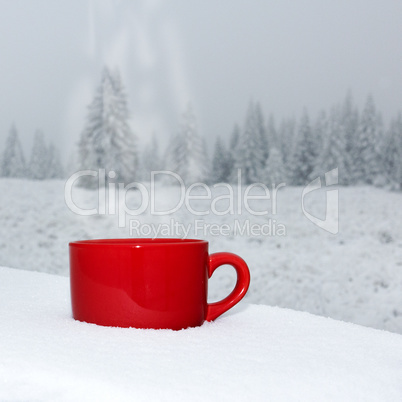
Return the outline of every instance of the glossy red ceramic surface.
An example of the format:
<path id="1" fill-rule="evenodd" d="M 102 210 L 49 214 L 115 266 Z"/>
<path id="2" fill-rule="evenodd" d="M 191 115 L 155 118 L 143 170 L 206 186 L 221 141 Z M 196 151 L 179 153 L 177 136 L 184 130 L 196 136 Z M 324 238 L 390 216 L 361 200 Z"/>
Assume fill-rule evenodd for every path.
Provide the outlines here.
<path id="1" fill-rule="evenodd" d="M 249 270 L 245 262 L 235 254 L 223 253 L 208 254 L 208 242 L 201 240 L 183 239 L 111 239 L 79 241 L 70 243 L 70 270 L 71 296 L 73 317 L 78 320 L 108 326 L 147 328 L 162 328 L 179 329 L 201 325 L 205 320 L 212 321 L 239 302 L 247 292 L 250 280 Z M 236 269 L 238 278 L 234 289 L 229 296 L 219 302 L 207 304 L 208 279 L 218 266 L 229 263 Z"/>

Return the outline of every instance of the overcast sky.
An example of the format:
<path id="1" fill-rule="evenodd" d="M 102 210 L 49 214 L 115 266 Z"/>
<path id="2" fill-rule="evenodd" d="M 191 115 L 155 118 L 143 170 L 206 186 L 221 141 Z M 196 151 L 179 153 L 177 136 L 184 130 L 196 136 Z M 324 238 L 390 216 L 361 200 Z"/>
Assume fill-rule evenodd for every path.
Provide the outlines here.
<path id="1" fill-rule="evenodd" d="M 362 108 L 368 92 L 373 95 L 378 108 L 387 120 L 402 109 L 402 2 L 386 0 L 357 0 L 275 1 L 237 0 L 101 1 L 1 0 L 0 6 L 0 149 L 2 149 L 11 124 L 15 122 L 26 152 L 30 150 L 35 129 L 42 128 L 47 139 L 56 142 L 67 154 L 78 140 L 85 121 L 86 109 L 99 82 L 103 64 L 119 68 L 128 92 L 132 126 L 143 145 L 154 130 L 165 144 L 170 134 L 177 129 L 179 116 L 190 100 L 197 116 L 201 134 L 213 139 L 217 134 L 228 137 L 235 122 L 243 123 L 245 112 L 250 99 L 260 101 L 266 115 L 273 113 L 277 121 L 286 116 L 299 116 L 305 106 L 313 117 L 322 108 L 327 109 L 344 98 L 348 89 L 352 90 L 355 102 Z"/>

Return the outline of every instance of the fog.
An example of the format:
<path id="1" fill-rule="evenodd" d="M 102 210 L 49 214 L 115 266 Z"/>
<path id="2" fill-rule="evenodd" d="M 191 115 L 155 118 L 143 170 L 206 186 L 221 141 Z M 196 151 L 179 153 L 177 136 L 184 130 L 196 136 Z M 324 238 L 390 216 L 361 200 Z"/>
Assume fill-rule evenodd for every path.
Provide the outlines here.
<path id="1" fill-rule="evenodd" d="M 66 156 L 77 142 L 84 125 L 87 107 L 100 80 L 103 65 L 119 68 L 128 94 L 132 127 L 143 144 L 154 131 L 164 144 L 170 134 L 175 132 L 181 112 L 189 101 L 193 104 L 201 133 L 212 140 L 216 135 L 229 136 L 235 122 L 242 124 L 248 103 L 252 99 L 260 102 L 266 115 L 273 114 L 277 121 L 286 116 L 299 116 L 305 106 L 313 117 L 321 108 L 326 109 L 343 100 L 347 91 L 351 89 L 355 103 L 361 107 L 370 92 L 386 121 L 402 109 L 402 53 L 400 43 L 402 35 L 402 3 L 397 1 L 259 1 L 186 1 L 182 0 L 158 1 L 86 1 L 53 2 L 49 0 L 1 1 L 0 24 L 1 28 L 0 43 L 1 66 L 0 85 L 0 151 L 12 122 L 16 124 L 26 155 L 30 149 L 35 129 L 42 129 L 47 139 L 59 145 Z"/>

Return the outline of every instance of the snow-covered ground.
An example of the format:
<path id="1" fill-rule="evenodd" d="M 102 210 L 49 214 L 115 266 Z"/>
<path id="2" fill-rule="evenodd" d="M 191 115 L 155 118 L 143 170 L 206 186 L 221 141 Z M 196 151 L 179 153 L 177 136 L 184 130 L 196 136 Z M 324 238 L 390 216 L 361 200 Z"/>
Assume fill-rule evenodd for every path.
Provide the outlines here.
<path id="1" fill-rule="evenodd" d="M 104 327 L 75 321 L 71 316 L 68 278 L 0 267 L 0 401 L 171 401 L 268 401 L 400 401 L 402 397 L 402 336 L 299 312 L 272 307 L 251 305 L 243 302 L 215 321 L 201 326 L 180 331 Z"/>
<path id="2" fill-rule="evenodd" d="M 270 215 L 256 216 L 246 211 L 242 202 L 242 214 L 196 216 L 183 207 L 169 216 L 153 216 L 149 207 L 140 216 L 127 216 L 126 227 L 119 229 L 117 215 L 80 216 L 70 211 L 64 200 L 64 181 L 48 181 L 40 182 L 11 179 L 0 179 L 0 265 L 68 276 L 68 241 L 91 238 L 138 237 L 135 230 L 130 231 L 130 224 L 140 230 L 145 237 L 153 236 L 149 231 L 161 224 L 165 235 L 180 237 L 183 233 L 178 225 L 190 226 L 188 237 L 204 238 L 210 241 L 210 252 L 227 251 L 236 253 L 245 259 L 250 268 L 252 280 L 245 302 L 292 308 L 377 328 L 402 333 L 402 215 L 402 194 L 371 187 L 339 188 L 339 234 L 333 235 L 312 224 L 301 211 L 301 188 L 281 188 L 277 195 L 277 213 L 273 215 L 272 200 L 251 201 L 250 206 L 255 210 L 269 209 Z M 223 266 L 210 280 L 210 300 L 216 300 L 225 296 L 234 285 L 233 270 Z M 178 187 L 157 187 L 156 206 L 157 210 L 168 210 L 178 204 Z M 74 188 L 73 195 L 74 203 L 83 208 L 97 208 L 98 192 Z M 306 196 L 306 208 L 318 216 L 325 213 L 325 191 L 317 190 Z M 264 231 L 265 235 L 247 233 L 247 225 L 243 235 L 231 233 L 236 227 L 236 220 L 239 230 L 247 222 Z M 140 191 L 128 193 L 128 207 L 133 208 L 141 204 Z M 191 201 L 191 206 L 198 211 L 211 210 L 211 201 Z M 213 190 L 212 200 L 227 192 L 220 188 Z M 224 230 L 217 236 L 208 224 L 219 224 L 215 231 Z M 223 200 L 214 204 L 222 210 L 228 207 Z M 238 202 L 234 193 L 234 208 L 237 212 Z M 269 236 L 269 223 L 271 219 L 271 232 Z"/>

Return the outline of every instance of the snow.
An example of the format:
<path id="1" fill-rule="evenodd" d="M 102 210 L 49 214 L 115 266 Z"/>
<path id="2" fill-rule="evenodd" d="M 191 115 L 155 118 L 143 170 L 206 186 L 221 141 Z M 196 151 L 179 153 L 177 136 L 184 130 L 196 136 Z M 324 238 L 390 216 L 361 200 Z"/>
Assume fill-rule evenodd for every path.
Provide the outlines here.
<path id="1" fill-rule="evenodd" d="M 0 267 L 0 396 L 0 400 L 14 401 L 19 400 L 63 401 L 78 400 L 121 400 L 150 401 L 163 400 L 226 401 L 306 400 L 310 401 L 337 400 L 349 401 L 356 400 L 402 400 L 402 336 L 286 309 L 243 303 L 214 322 L 181 331 L 110 328 L 74 321 L 71 316 L 68 278 L 59 276 Z"/>
<path id="2" fill-rule="evenodd" d="M 204 238 L 209 241 L 211 252 L 225 251 L 237 253 L 248 263 L 251 273 L 251 284 L 245 302 L 291 308 L 402 334 L 402 227 L 399 223 L 402 219 L 402 194 L 371 187 L 339 187 L 339 234 L 333 235 L 313 225 L 301 212 L 301 187 L 285 187 L 278 190 L 276 215 L 261 216 L 251 216 L 243 206 L 242 214 L 195 216 L 184 208 L 168 216 L 152 216 L 148 210 L 136 217 L 128 217 L 148 225 L 175 222 L 191 226 L 189 237 Z M 0 265 L 68 276 L 68 241 L 92 238 L 135 237 L 135 233 L 130 234 L 129 225 L 119 229 L 117 215 L 78 216 L 69 210 L 64 201 L 64 181 L 34 181 L 2 178 L 0 182 Z M 286 235 L 257 236 L 225 235 L 214 236 L 210 233 L 194 232 L 195 219 L 204 220 L 206 224 L 227 224 L 232 227 L 235 219 L 259 224 L 268 222 L 270 218 L 286 226 Z M 234 273 L 230 267 L 221 267 L 210 280 L 210 300 L 218 300 L 229 293 L 234 284 Z M 305 198 L 306 209 L 319 216 L 325 213 L 325 191 L 314 191 Z M 97 206 L 97 192 L 77 188 L 72 191 L 76 204 L 90 209 Z M 176 187 L 164 187 L 157 190 L 157 208 L 170 208 L 179 197 L 175 196 Z M 193 208 L 201 210 L 210 208 L 210 201 L 192 201 Z M 133 208 L 139 193 L 127 194 L 128 205 Z M 253 201 L 249 204 L 255 209 L 264 209 L 263 201 Z M 220 189 L 213 189 L 213 196 L 219 194 Z"/>

